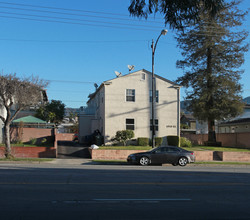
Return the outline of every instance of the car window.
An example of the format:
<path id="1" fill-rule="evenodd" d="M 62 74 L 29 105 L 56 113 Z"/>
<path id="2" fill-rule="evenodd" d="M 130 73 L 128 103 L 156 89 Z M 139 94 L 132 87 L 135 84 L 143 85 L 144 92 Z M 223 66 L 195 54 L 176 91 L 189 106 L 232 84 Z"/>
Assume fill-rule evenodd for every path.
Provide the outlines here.
<path id="1" fill-rule="evenodd" d="M 167 148 L 166 147 L 162 147 L 160 148 L 156 150 L 155 149 L 155 153 L 162 153 L 167 152 Z"/>
<path id="2" fill-rule="evenodd" d="M 177 148 L 175 148 L 169 147 L 168 151 L 171 152 L 179 152 L 181 151 Z"/>

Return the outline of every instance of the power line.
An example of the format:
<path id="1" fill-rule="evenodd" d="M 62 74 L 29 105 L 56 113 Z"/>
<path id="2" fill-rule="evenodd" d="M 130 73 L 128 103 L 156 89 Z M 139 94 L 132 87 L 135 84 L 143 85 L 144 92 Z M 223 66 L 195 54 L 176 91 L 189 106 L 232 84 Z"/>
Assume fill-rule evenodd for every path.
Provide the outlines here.
<path id="1" fill-rule="evenodd" d="M 39 12 L 46 13 L 59 14 L 63 15 L 78 16 L 85 17 L 100 18 L 105 19 L 118 20 L 134 22 L 138 22 L 138 20 L 125 18 L 109 17 L 103 16 L 87 15 L 82 14 L 68 13 L 63 12 L 49 11 L 33 9 L 17 8 L 13 7 L 9 7 L 1 6 L 1 8 L 11 9 L 18 10 L 33 12 Z M 153 21 L 149 20 L 140 20 L 140 22 L 143 21 L 141 22 L 157 23 L 162 24 L 162 22 Z"/>
<path id="2" fill-rule="evenodd" d="M 83 41 L 75 40 L 76 41 L 72 40 L 41 40 L 23 39 L 14 39 L 0 38 L 0 41 L 10 41 L 27 42 L 34 42 L 51 43 L 121 43 L 138 42 L 147 42 L 150 40 L 118 40 L 100 41 L 95 41 L 87 40 Z"/>
<path id="3" fill-rule="evenodd" d="M 12 15 L 16 15 L 32 17 L 44 18 L 55 19 L 59 19 L 71 21 L 90 22 L 88 23 L 99 23 L 115 25 L 130 26 L 138 27 L 155 28 L 160 29 L 161 27 L 150 26 L 146 25 L 140 25 L 132 24 L 134 25 L 128 24 L 119 23 L 111 22 L 101 21 L 97 21 L 81 19 L 70 18 L 58 17 L 51 16 L 39 15 L 26 14 L 20 13 L 6 12 L 0 11 L 0 13 L 5 14 Z"/>
<path id="4" fill-rule="evenodd" d="M 67 11 L 82 12 L 86 13 L 103 14 L 110 15 L 125 16 L 127 17 L 128 15 L 116 13 L 102 12 L 93 11 L 77 9 L 61 8 L 57 7 L 53 7 L 37 5 L 23 4 L 17 3 L 1 2 L 0 3 L 1 4 L 11 5 L 22 6 L 36 8 L 52 9 L 59 10 Z"/>
<path id="5" fill-rule="evenodd" d="M 126 29 L 135 30 L 142 31 L 140 30 L 147 31 L 156 31 L 152 29 L 137 28 L 129 27 L 112 26 L 104 25 L 89 24 L 73 22 L 62 21 L 52 20 L 39 19 L 31 18 L 18 17 L 12 16 L 6 16 L 0 15 L 0 17 L 9 18 L 25 20 L 36 21 L 49 22 L 54 23 L 71 24 L 85 26 L 91 26 L 100 27 L 120 29 Z"/>
<path id="6" fill-rule="evenodd" d="M 25 4 L 16 3 L 4 2 L 0 2 L 0 4 L 11 5 L 26 7 L 37 8 L 49 9 L 58 10 L 66 11 L 79 12 L 88 13 L 97 14 L 110 15 L 114 16 L 113 15 L 117 16 L 128 17 L 128 15 L 126 14 L 114 13 L 106 12 L 94 11 L 78 9 L 66 8 L 53 7 L 37 5 Z M 156 17 L 153 19 L 162 20 L 162 18 L 161 18 Z"/>
<path id="7" fill-rule="evenodd" d="M 93 84 L 97 82 L 80 81 L 74 81 L 60 80 L 46 80 L 52 82 L 64 83 L 68 83 L 83 84 Z"/>

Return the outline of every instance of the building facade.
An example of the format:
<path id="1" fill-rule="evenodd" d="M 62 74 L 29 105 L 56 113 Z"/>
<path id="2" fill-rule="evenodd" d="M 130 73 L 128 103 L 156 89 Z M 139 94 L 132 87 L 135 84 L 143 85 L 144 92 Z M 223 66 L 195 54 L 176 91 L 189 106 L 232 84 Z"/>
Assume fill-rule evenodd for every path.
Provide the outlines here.
<path id="1" fill-rule="evenodd" d="M 89 96 L 88 106 L 79 113 L 79 138 L 80 142 L 83 141 L 85 136 L 92 134 L 95 130 L 99 130 L 104 137 L 105 144 L 108 144 L 115 135 L 117 131 L 129 129 L 133 130 L 135 134 L 135 138 L 142 137 L 151 137 L 152 109 L 152 92 L 151 88 L 152 82 L 152 73 L 143 69 L 114 79 L 103 82 L 95 92 Z M 155 119 L 156 137 L 162 137 L 164 138 L 169 135 L 180 135 L 180 86 L 162 77 L 155 75 L 155 86 L 156 90 L 155 97 Z"/>

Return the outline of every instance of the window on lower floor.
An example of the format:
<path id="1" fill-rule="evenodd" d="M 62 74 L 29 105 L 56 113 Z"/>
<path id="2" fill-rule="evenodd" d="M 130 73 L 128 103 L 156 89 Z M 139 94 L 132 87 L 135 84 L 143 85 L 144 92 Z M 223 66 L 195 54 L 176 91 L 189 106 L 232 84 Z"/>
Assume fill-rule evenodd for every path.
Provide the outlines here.
<path id="1" fill-rule="evenodd" d="M 155 131 L 158 131 L 158 119 L 155 119 L 155 124 L 154 125 L 155 127 Z M 150 129 L 152 132 L 152 118 L 150 121 Z"/>
<path id="2" fill-rule="evenodd" d="M 126 130 L 134 130 L 135 126 L 134 125 L 134 119 L 126 119 Z"/>

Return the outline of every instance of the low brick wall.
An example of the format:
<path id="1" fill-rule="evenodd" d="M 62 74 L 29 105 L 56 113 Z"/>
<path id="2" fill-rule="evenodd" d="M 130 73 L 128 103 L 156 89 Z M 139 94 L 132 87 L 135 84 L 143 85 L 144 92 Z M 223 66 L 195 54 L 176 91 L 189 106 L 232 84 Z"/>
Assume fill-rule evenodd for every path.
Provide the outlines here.
<path id="1" fill-rule="evenodd" d="M 74 136 L 74 133 L 57 133 L 56 136 L 56 140 L 59 141 L 72 141 Z"/>
<path id="2" fill-rule="evenodd" d="M 222 152 L 222 160 L 225 161 L 230 161 L 245 162 L 250 162 L 250 153 L 248 152 Z"/>
<path id="3" fill-rule="evenodd" d="M 135 153 L 146 152 L 143 150 L 112 150 L 96 149 L 98 150 L 89 149 L 91 156 L 92 159 L 95 160 L 127 160 L 128 155 Z"/>
<path id="4" fill-rule="evenodd" d="M 12 147 L 12 154 L 17 158 L 55 158 L 56 156 L 56 148 L 52 147 Z M 0 158 L 4 158 L 5 148 L 6 147 L 0 147 Z"/>
<path id="5" fill-rule="evenodd" d="M 197 162 L 198 161 L 213 161 L 213 151 L 194 151 L 195 157 Z"/>
<path id="6" fill-rule="evenodd" d="M 54 129 L 36 128 L 22 128 L 22 129 L 14 127 L 11 127 L 10 132 L 11 137 L 11 141 L 19 140 L 23 142 L 29 142 L 31 138 L 32 139 L 36 138 L 37 139 L 46 137 L 54 136 Z"/>
<path id="7" fill-rule="evenodd" d="M 222 146 L 235 147 L 246 148 L 250 148 L 250 144 L 249 139 L 250 132 L 247 132 L 243 133 L 220 133 L 216 134 L 217 141 L 222 143 Z M 208 140 L 208 134 L 183 134 L 182 137 L 185 137 L 189 139 L 192 143 L 202 145 Z"/>
<path id="8" fill-rule="evenodd" d="M 112 150 L 96 149 L 98 150 L 89 149 L 91 156 L 92 159 L 95 160 L 126 160 L 128 156 L 129 155 L 134 153 L 145 152 L 144 150 Z M 213 151 L 195 151 L 196 161 L 213 161 Z"/>

